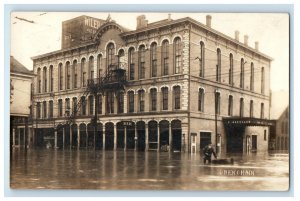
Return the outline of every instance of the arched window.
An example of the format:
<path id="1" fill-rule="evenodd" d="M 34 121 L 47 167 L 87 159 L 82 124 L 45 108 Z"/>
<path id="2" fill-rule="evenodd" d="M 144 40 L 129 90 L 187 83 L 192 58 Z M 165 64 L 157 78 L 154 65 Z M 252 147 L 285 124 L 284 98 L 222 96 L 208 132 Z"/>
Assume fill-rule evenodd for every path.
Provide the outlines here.
<path id="1" fill-rule="evenodd" d="M 201 40 L 200 45 L 200 60 L 199 58 L 200 64 L 200 77 L 204 77 L 205 61 L 205 46 L 203 42 Z"/>
<path id="2" fill-rule="evenodd" d="M 87 81 L 87 77 L 86 66 L 86 62 L 85 58 L 82 58 L 81 63 L 81 76 L 82 86 L 85 87 L 86 87 Z"/>
<path id="3" fill-rule="evenodd" d="M 100 53 L 97 57 L 97 77 L 100 78 L 102 73 L 102 56 Z"/>
<path id="4" fill-rule="evenodd" d="M 53 118 L 53 102 L 51 99 L 49 102 L 49 118 Z"/>
<path id="5" fill-rule="evenodd" d="M 233 96 L 231 95 L 229 95 L 228 104 L 228 116 L 232 116 L 233 114 Z"/>
<path id="6" fill-rule="evenodd" d="M 128 54 L 129 71 L 129 80 L 134 80 L 135 71 L 134 62 L 134 58 L 133 60 L 134 56 L 134 48 L 130 48 Z"/>
<path id="7" fill-rule="evenodd" d="M 89 101 L 89 115 L 93 115 L 94 113 L 94 96 L 91 95 L 88 97 Z"/>
<path id="8" fill-rule="evenodd" d="M 98 114 L 102 114 L 102 96 L 103 95 L 99 94 L 97 96 L 97 112 Z"/>
<path id="9" fill-rule="evenodd" d="M 70 100 L 71 99 L 67 98 L 65 100 L 65 114 L 66 116 L 70 116 L 70 108 L 71 110 L 70 105 Z"/>
<path id="10" fill-rule="evenodd" d="M 155 88 L 151 88 L 150 91 L 150 110 L 152 111 L 156 111 L 157 109 L 157 89 Z"/>
<path id="11" fill-rule="evenodd" d="M 241 60 L 240 69 L 241 67 L 240 72 L 240 88 L 244 88 L 244 66 L 246 62 L 245 63 L 243 57 Z"/>
<path id="12" fill-rule="evenodd" d="M 200 88 L 198 94 L 198 111 L 203 112 L 204 112 L 204 89 L 202 88 Z"/>
<path id="13" fill-rule="evenodd" d="M 162 75 L 168 75 L 169 71 L 169 43 L 166 39 L 164 42 L 163 40 L 162 47 Z"/>
<path id="14" fill-rule="evenodd" d="M 180 86 L 174 86 L 173 89 L 173 95 L 174 99 L 173 97 L 174 103 L 174 109 L 180 109 L 180 97 L 181 95 L 180 90 Z"/>
<path id="15" fill-rule="evenodd" d="M 81 115 L 86 115 L 86 100 L 85 96 L 82 96 L 80 102 L 81 100 Z"/>
<path id="16" fill-rule="evenodd" d="M 70 89 L 71 81 L 71 74 L 70 63 L 69 60 L 66 64 L 66 89 Z"/>
<path id="17" fill-rule="evenodd" d="M 229 84 L 232 85 L 233 85 L 233 68 L 234 70 L 233 63 L 233 56 L 230 52 L 229 59 Z"/>
<path id="18" fill-rule="evenodd" d="M 63 66 L 61 62 L 58 67 L 59 81 L 59 90 L 63 90 Z"/>
<path id="19" fill-rule="evenodd" d="M 240 117 L 243 117 L 244 115 L 244 99 L 242 98 L 240 98 Z"/>
<path id="20" fill-rule="evenodd" d="M 217 52 L 217 58 L 216 73 L 216 80 L 217 82 L 221 82 L 221 51 L 218 47 Z"/>
<path id="21" fill-rule="evenodd" d="M 38 91 L 36 92 L 41 93 L 41 70 L 42 69 L 38 68 L 37 73 L 37 82 L 38 88 L 37 86 Z"/>
<path id="22" fill-rule="evenodd" d="M 134 92 L 133 91 L 129 91 L 128 94 L 128 111 L 129 113 L 133 113 L 134 111 Z"/>
<path id="23" fill-rule="evenodd" d="M 150 57 L 151 63 L 151 75 L 152 77 L 156 77 L 157 75 L 157 45 L 156 43 L 152 43 L 150 49 L 150 55 L 151 59 Z"/>
<path id="24" fill-rule="evenodd" d="M 47 118 L 47 102 L 45 101 L 43 101 L 43 118 Z"/>
<path id="25" fill-rule="evenodd" d="M 91 56 L 89 58 L 89 79 L 93 79 L 94 77 L 94 58 L 95 57 Z"/>
<path id="26" fill-rule="evenodd" d="M 50 92 L 53 92 L 53 65 L 50 65 L 49 72 L 49 84 L 50 90 L 49 88 Z"/>
<path id="27" fill-rule="evenodd" d="M 58 116 L 61 117 L 63 116 L 63 106 L 62 99 L 59 99 L 58 102 Z"/>
<path id="28" fill-rule="evenodd" d="M 145 78 L 145 46 L 143 45 L 142 44 L 139 48 L 138 57 L 139 55 L 138 59 L 139 63 L 139 79 L 141 79 Z"/>
<path id="29" fill-rule="evenodd" d="M 181 58 L 182 50 L 182 46 L 181 39 L 178 37 L 174 39 L 174 44 L 173 42 L 174 50 L 175 66 L 175 74 L 181 73 L 180 72 L 182 61 L 182 56 Z"/>
<path id="30" fill-rule="evenodd" d="M 253 108 L 254 110 L 253 105 L 253 100 L 251 100 L 250 103 L 250 117 L 253 118 Z"/>
<path id="31" fill-rule="evenodd" d="M 220 115 L 220 107 L 221 102 L 220 98 L 221 100 L 220 94 L 221 93 L 217 92 L 215 94 L 215 113 L 218 115 Z"/>
<path id="32" fill-rule="evenodd" d="M 47 92 L 47 69 L 45 66 L 43 69 L 43 80 L 44 80 L 43 84 L 44 92 Z"/>
<path id="33" fill-rule="evenodd" d="M 250 72 L 251 70 L 250 75 L 250 90 L 253 91 L 254 89 L 254 65 L 252 61 L 251 63 L 251 68 Z"/>
<path id="34" fill-rule="evenodd" d="M 77 98 L 75 97 L 73 97 L 72 102 L 73 100 L 72 108 L 72 112 L 75 117 L 77 114 L 77 109 L 78 111 L 77 104 Z"/>
<path id="35" fill-rule="evenodd" d="M 168 110 L 168 89 L 167 87 L 163 87 L 161 88 L 162 98 L 162 105 L 161 103 L 162 107 L 162 110 Z"/>
<path id="36" fill-rule="evenodd" d="M 139 106 L 139 110 L 140 112 L 144 112 L 145 110 L 145 91 L 143 90 L 139 90 L 138 92 Z"/>
<path id="37" fill-rule="evenodd" d="M 264 94 L 265 88 L 265 76 L 264 67 L 262 67 L 261 70 L 261 93 Z"/>
<path id="38" fill-rule="evenodd" d="M 120 49 L 118 53 L 118 67 L 122 69 L 125 69 L 125 53 L 123 49 Z"/>
<path id="39" fill-rule="evenodd" d="M 119 91 L 117 94 L 117 113 L 122 114 L 120 113 L 124 113 L 124 92 Z"/>
<path id="40" fill-rule="evenodd" d="M 107 68 L 108 70 L 112 70 L 113 69 L 114 59 L 115 51 L 115 47 L 113 43 L 109 43 L 107 46 L 107 51 L 106 49 L 107 55 Z"/>
<path id="41" fill-rule="evenodd" d="M 77 61 L 78 60 L 74 60 L 73 63 L 73 88 L 76 89 L 77 88 L 78 76 Z"/>

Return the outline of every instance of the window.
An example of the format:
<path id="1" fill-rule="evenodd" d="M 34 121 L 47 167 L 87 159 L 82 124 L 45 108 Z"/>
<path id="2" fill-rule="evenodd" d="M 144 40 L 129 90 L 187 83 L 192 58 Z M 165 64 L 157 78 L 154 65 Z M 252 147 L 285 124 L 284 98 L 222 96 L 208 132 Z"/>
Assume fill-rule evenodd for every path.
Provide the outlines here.
<path id="1" fill-rule="evenodd" d="M 204 112 L 204 89 L 202 88 L 200 88 L 198 94 L 198 111 L 203 112 Z"/>
<path id="2" fill-rule="evenodd" d="M 181 96 L 180 91 L 180 86 L 175 86 L 173 87 L 173 91 L 174 95 L 173 93 L 174 99 L 174 109 L 180 109 L 180 94 Z"/>
<path id="3" fill-rule="evenodd" d="M 129 113 L 133 113 L 134 111 L 134 92 L 133 91 L 129 91 L 128 94 L 128 111 Z"/>
<path id="4" fill-rule="evenodd" d="M 166 39 L 164 42 L 163 40 L 162 47 L 162 72 L 163 70 L 162 75 L 165 76 L 163 75 L 168 75 L 169 68 L 168 64 L 169 66 L 169 43 Z"/>
<path id="5" fill-rule="evenodd" d="M 181 39 L 178 37 L 174 39 L 174 52 L 175 56 L 174 54 L 175 60 L 175 74 L 181 73 L 180 72 L 182 62 L 181 58 L 182 50 Z"/>
<path id="6" fill-rule="evenodd" d="M 129 51 L 129 57 L 128 55 L 129 59 L 128 57 L 129 63 L 129 80 L 134 80 L 134 76 L 135 72 L 134 65 L 133 56 L 134 52 L 134 48 L 130 48 Z"/>
<path id="7" fill-rule="evenodd" d="M 71 110 L 70 105 L 70 100 L 71 99 L 67 98 L 65 100 L 65 114 L 66 116 L 70 116 L 70 108 Z"/>
<path id="8" fill-rule="evenodd" d="M 98 114 L 102 114 L 102 95 L 100 94 L 98 95 L 97 96 L 97 112 Z"/>
<path id="9" fill-rule="evenodd" d="M 203 42 L 201 40 L 200 45 L 200 60 L 199 58 L 200 64 L 200 77 L 204 77 L 205 60 L 205 46 Z"/>
<path id="10" fill-rule="evenodd" d="M 53 101 L 51 101 L 53 100 L 49 101 L 49 118 L 53 118 Z"/>
<path id="11" fill-rule="evenodd" d="M 218 47 L 217 52 L 217 58 L 216 73 L 216 80 L 217 82 L 221 82 L 221 51 Z"/>
<path id="12" fill-rule="evenodd" d="M 115 47 L 113 43 L 109 43 L 107 46 L 107 51 L 106 49 L 107 53 L 107 68 L 108 70 L 112 70 L 113 68 L 114 59 L 115 51 Z"/>
<path id="13" fill-rule="evenodd" d="M 138 91 L 139 105 L 139 110 L 140 112 L 144 112 L 145 110 L 145 91 L 144 90 L 140 90 Z"/>
<path id="14" fill-rule="evenodd" d="M 230 64 L 229 69 L 229 84 L 232 85 L 233 85 L 233 56 L 230 52 L 229 59 L 229 66 Z"/>
<path id="15" fill-rule="evenodd" d="M 217 92 L 215 94 L 215 113 L 218 115 L 220 115 L 220 100 L 221 96 L 220 98 L 220 94 L 221 93 Z"/>
<path id="16" fill-rule="evenodd" d="M 240 72 L 240 88 L 244 88 L 244 66 L 246 62 L 245 63 L 243 57 L 241 60 L 240 69 L 241 67 Z"/>
<path id="17" fill-rule="evenodd" d="M 94 77 L 94 58 L 95 57 L 91 56 L 89 58 L 89 79 L 93 79 Z"/>
<path id="18" fill-rule="evenodd" d="M 97 77 L 100 78 L 102 73 L 102 56 L 100 53 L 97 57 Z"/>
<path id="19" fill-rule="evenodd" d="M 58 68 L 59 80 L 59 90 L 63 90 L 63 67 L 62 63 L 60 63 Z"/>
<path id="20" fill-rule="evenodd" d="M 61 117 L 63 116 L 63 110 L 62 99 L 59 99 L 58 102 L 58 116 Z"/>
<path id="21" fill-rule="evenodd" d="M 87 82 L 86 79 L 87 79 L 86 74 L 85 58 L 84 57 L 81 61 L 81 67 L 82 77 L 81 82 L 82 80 L 82 86 L 85 87 L 86 87 Z"/>
<path id="22" fill-rule="evenodd" d="M 43 118 L 47 118 L 47 106 L 46 101 L 43 101 Z"/>
<path id="23" fill-rule="evenodd" d="M 78 111 L 77 104 L 77 98 L 75 97 L 73 97 L 73 109 L 72 107 L 73 115 L 76 116 L 77 114 L 77 109 Z"/>
<path id="24" fill-rule="evenodd" d="M 37 106 L 36 115 L 38 119 L 41 118 L 41 103 L 39 102 L 37 102 L 37 104 L 36 108 Z"/>
<path id="25" fill-rule="evenodd" d="M 41 70 L 39 67 L 37 71 L 37 75 L 38 89 L 38 93 L 41 93 Z"/>
<path id="26" fill-rule="evenodd" d="M 265 82 L 265 78 L 264 67 L 262 67 L 261 70 L 261 93 L 264 94 Z"/>
<path id="27" fill-rule="evenodd" d="M 139 48 L 139 59 L 138 57 L 139 61 L 139 79 L 141 79 L 145 78 L 145 46 L 143 45 L 142 44 Z"/>
<path id="28" fill-rule="evenodd" d="M 124 113 L 124 93 L 123 92 L 119 92 L 117 95 L 118 111 L 116 112 L 120 113 Z"/>
<path id="29" fill-rule="evenodd" d="M 44 87 L 44 92 L 47 92 L 47 69 L 45 66 L 43 69 L 43 76 L 44 82 L 43 85 L 44 83 L 43 89 Z"/>
<path id="30" fill-rule="evenodd" d="M 251 100 L 250 103 L 250 117 L 253 118 L 253 100 Z"/>
<path id="31" fill-rule="evenodd" d="M 242 98 L 240 98 L 240 117 L 243 117 L 244 115 L 244 99 Z"/>
<path id="32" fill-rule="evenodd" d="M 162 110 L 168 110 L 168 89 L 167 87 L 163 87 L 162 89 L 161 87 L 162 97 Z"/>
<path id="33" fill-rule="evenodd" d="M 74 60 L 73 65 L 73 86 L 75 90 L 77 87 L 78 73 L 77 64 L 77 60 Z"/>
<path id="34" fill-rule="evenodd" d="M 124 65 L 126 61 L 125 60 L 125 53 L 123 49 L 120 49 L 118 53 L 118 64 L 119 68 L 120 68 L 124 69 Z"/>
<path id="35" fill-rule="evenodd" d="M 233 96 L 231 95 L 229 95 L 228 104 L 228 116 L 232 116 L 233 114 Z"/>
<path id="36" fill-rule="evenodd" d="M 70 62 L 67 62 L 66 65 L 66 88 L 69 89 L 70 89 L 71 81 L 71 75 Z"/>
<path id="37" fill-rule="evenodd" d="M 151 111 L 156 111 L 157 109 L 157 90 L 155 88 L 151 88 L 153 89 L 150 89 L 150 100 L 151 98 L 150 102 L 151 106 L 150 104 Z"/>
<path id="38" fill-rule="evenodd" d="M 93 115 L 94 113 L 94 97 L 93 96 L 89 96 L 89 115 Z"/>
<path id="39" fill-rule="evenodd" d="M 268 131 L 264 130 L 264 141 L 267 141 L 267 132 Z"/>
<path id="40" fill-rule="evenodd" d="M 157 75 L 157 45 L 156 43 L 152 43 L 150 49 L 151 69 L 151 75 L 152 77 L 156 77 Z"/>
<path id="41" fill-rule="evenodd" d="M 86 100 L 84 96 L 82 96 L 81 99 L 81 115 L 86 115 Z"/>
<path id="42" fill-rule="evenodd" d="M 261 111 L 260 118 L 263 119 L 264 117 L 264 103 L 261 103 Z"/>
<path id="43" fill-rule="evenodd" d="M 51 65 L 49 69 L 49 78 L 50 92 L 53 92 L 53 66 Z"/>
<path id="44" fill-rule="evenodd" d="M 106 97 L 107 101 L 106 99 L 106 113 L 109 114 L 113 114 L 114 112 L 114 93 L 112 91 L 108 91 Z"/>
<path id="45" fill-rule="evenodd" d="M 251 62 L 251 66 L 250 79 L 250 90 L 253 91 L 254 89 L 254 66 L 253 62 Z"/>

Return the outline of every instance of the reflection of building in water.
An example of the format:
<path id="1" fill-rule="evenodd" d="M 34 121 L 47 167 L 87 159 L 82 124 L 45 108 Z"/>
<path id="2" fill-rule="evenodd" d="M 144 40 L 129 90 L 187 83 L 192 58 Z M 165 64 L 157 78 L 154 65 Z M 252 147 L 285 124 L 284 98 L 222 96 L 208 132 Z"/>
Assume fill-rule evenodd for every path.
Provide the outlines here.
<path id="1" fill-rule="evenodd" d="M 38 75 L 34 82 L 35 120 L 35 145 L 39 146 L 44 135 L 51 135 L 57 147 L 95 147 L 99 149 L 110 149 L 159 150 L 161 146 L 167 145 L 172 151 L 187 151 L 198 152 L 211 140 L 219 152 L 239 152 L 246 151 L 246 140 L 251 137 L 251 150 L 260 151 L 267 150 L 270 123 L 269 118 L 270 58 L 258 50 L 258 41 L 253 49 L 248 44 L 248 36 L 244 36 L 244 42 L 239 42 L 239 31 L 233 39 L 211 28 L 211 16 L 207 16 L 205 25 L 187 17 L 172 21 L 170 14 L 167 19 L 149 24 L 144 15 L 137 17 L 137 29 L 131 31 L 110 20 L 99 20 L 101 25 L 96 28 L 96 33 L 86 40 L 65 46 L 60 50 L 33 57 L 34 72 Z M 73 36 L 82 30 L 68 29 Z M 70 20 L 76 28 L 76 21 Z"/>
<path id="2" fill-rule="evenodd" d="M 20 63 L 12 56 L 10 58 L 10 146 L 15 147 L 24 147 L 33 140 L 32 137 L 32 127 L 29 119 L 30 117 L 30 109 L 32 97 L 31 90 L 32 81 L 34 77 L 33 72 L 28 70 L 25 66 Z"/>

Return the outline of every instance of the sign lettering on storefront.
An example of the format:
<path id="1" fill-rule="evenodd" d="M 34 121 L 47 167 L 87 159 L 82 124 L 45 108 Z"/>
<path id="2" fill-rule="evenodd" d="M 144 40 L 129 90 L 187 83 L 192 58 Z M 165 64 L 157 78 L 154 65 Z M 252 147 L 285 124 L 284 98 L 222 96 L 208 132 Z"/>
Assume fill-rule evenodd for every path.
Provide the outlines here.
<path id="1" fill-rule="evenodd" d="M 132 123 L 134 122 L 128 121 L 123 121 L 123 126 L 132 126 Z"/>

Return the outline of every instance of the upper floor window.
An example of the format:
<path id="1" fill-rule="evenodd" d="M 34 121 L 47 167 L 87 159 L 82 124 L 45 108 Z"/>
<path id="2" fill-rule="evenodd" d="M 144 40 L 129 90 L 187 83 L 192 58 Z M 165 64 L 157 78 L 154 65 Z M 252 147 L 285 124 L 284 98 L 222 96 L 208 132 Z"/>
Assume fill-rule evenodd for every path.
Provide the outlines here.
<path id="1" fill-rule="evenodd" d="M 150 57 L 151 63 L 151 75 L 152 77 L 156 77 L 157 75 L 157 45 L 156 43 L 152 43 L 150 49 L 150 55 L 151 59 Z"/>
<path id="2" fill-rule="evenodd" d="M 139 105 L 139 110 L 140 112 L 144 112 L 145 110 L 145 91 L 144 90 L 140 90 L 138 91 Z"/>
<path id="3" fill-rule="evenodd" d="M 91 56 L 89 58 L 89 79 L 93 79 L 94 77 L 94 58 L 95 57 Z"/>
<path id="4" fill-rule="evenodd" d="M 246 62 L 245 63 L 243 58 L 241 59 L 240 70 L 240 88 L 244 88 L 244 66 Z"/>
<path id="5" fill-rule="evenodd" d="M 264 67 L 262 67 L 261 70 L 261 93 L 264 94 L 265 88 L 265 76 Z"/>
<path id="6" fill-rule="evenodd" d="M 250 103 L 250 117 L 253 118 L 253 108 L 254 110 L 253 105 L 253 100 L 251 100 Z"/>
<path id="7" fill-rule="evenodd" d="M 78 60 L 74 60 L 73 63 L 73 87 L 76 89 L 77 88 L 78 76 L 77 61 Z"/>
<path id="8" fill-rule="evenodd" d="M 38 92 L 39 93 L 41 93 L 41 70 L 42 69 L 38 68 L 37 73 L 37 80 L 38 88 L 37 86 Z"/>
<path id="9" fill-rule="evenodd" d="M 163 40 L 162 47 L 162 75 L 168 75 L 169 71 L 169 43 L 166 39 L 164 42 Z"/>
<path id="10" fill-rule="evenodd" d="M 102 56 L 100 53 L 97 57 L 97 77 L 100 78 L 102 73 Z"/>
<path id="11" fill-rule="evenodd" d="M 51 99 L 49 102 L 49 118 L 53 118 L 53 102 Z"/>
<path id="12" fill-rule="evenodd" d="M 50 65 L 49 72 L 49 80 L 50 90 L 49 88 L 50 92 L 53 92 L 53 79 L 54 81 L 53 74 L 53 67 L 54 66 Z"/>
<path id="13" fill-rule="evenodd" d="M 141 79 L 145 78 L 145 46 L 143 45 L 142 44 L 139 48 L 139 53 L 138 51 L 139 59 L 138 57 L 139 61 L 139 79 Z"/>
<path id="14" fill-rule="evenodd" d="M 45 66 L 43 69 L 43 77 L 44 81 L 43 86 L 44 84 L 43 89 L 44 87 L 44 92 L 47 92 L 47 69 Z"/>
<path id="15" fill-rule="evenodd" d="M 229 59 L 229 84 L 232 85 L 233 85 L 233 68 L 234 70 L 233 63 L 234 63 L 233 60 L 233 56 L 230 52 Z"/>
<path id="16" fill-rule="evenodd" d="M 200 77 L 204 77 L 205 61 L 205 46 L 203 42 L 201 40 L 200 45 L 200 59 L 199 57 L 200 65 Z"/>
<path id="17" fill-rule="evenodd" d="M 85 96 L 82 96 L 80 102 L 81 100 L 81 115 L 86 115 L 86 100 Z"/>
<path id="18" fill-rule="evenodd" d="M 58 116 L 61 117 L 63 116 L 63 106 L 62 99 L 59 99 L 58 102 Z"/>
<path id="19" fill-rule="evenodd" d="M 126 63 L 125 58 L 125 53 L 123 49 L 120 49 L 118 53 L 118 67 L 122 69 L 126 68 L 125 67 L 125 61 Z"/>
<path id="20" fill-rule="evenodd" d="M 254 89 L 254 66 L 253 62 L 251 62 L 250 77 L 250 90 L 253 91 Z"/>
<path id="21" fill-rule="evenodd" d="M 174 99 L 174 109 L 180 109 L 180 97 L 181 95 L 180 90 L 180 86 L 175 86 L 173 87 L 173 91 L 174 95 L 173 93 Z"/>
<path id="22" fill-rule="evenodd" d="M 260 112 L 261 110 L 260 118 L 263 119 L 264 117 L 264 103 L 261 103 L 261 108 Z"/>
<path id="23" fill-rule="evenodd" d="M 157 89 L 153 88 L 151 88 L 150 91 L 150 105 L 151 111 L 156 111 L 157 109 Z"/>
<path id="24" fill-rule="evenodd" d="M 182 56 L 181 58 L 182 50 L 182 46 L 181 39 L 178 37 L 174 39 L 174 45 L 173 43 L 174 49 L 175 65 L 175 74 L 181 73 L 180 72 L 182 61 Z"/>
<path id="25" fill-rule="evenodd" d="M 162 110 L 168 110 L 168 89 L 167 87 L 163 87 L 161 88 L 162 98 Z"/>
<path id="26" fill-rule="evenodd" d="M 43 118 L 47 118 L 47 105 L 46 101 L 43 101 Z"/>
<path id="27" fill-rule="evenodd" d="M 63 90 L 63 66 L 61 62 L 58 67 L 59 81 L 59 90 Z"/>
<path id="28" fill-rule="evenodd" d="M 221 93 L 217 92 L 215 94 L 215 113 L 219 115 L 220 115 L 220 107 L 221 102 L 220 98 L 221 100 L 220 94 Z"/>
<path id="29" fill-rule="evenodd" d="M 128 94 L 128 111 L 129 113 L 133 113 L 134 111 L 134 92 L 133 91 L 129 91 Z"/>
<path id="30" fill-rule="evenodd" d="M 78 98 L 74 97 L 73 97 L 72 101 L 73 99 L 73 103 L 72 112 L 75 117 L 77 114 L 77 109 L 78 111 L 77 104 L 77 99 Z"/>
<path id="31" fill-rule="evenodd" d="M 218 47 L 217 52 L 217 58 L 216 73 L 216 80 L 217 82 L 221 82 L 221 51 Z"/>
<path id="32" fill-rule="evenodd" d="M 109 43 L 107 46 L 107 51 L 106 49 L 107 55 L 107 64 L 108 70 L 111 70 L 113 67 L 114 60 L 115 50 L 115 45 L 113 43 Z"/>
<path id="33" fill-rule="evenodd" d="M 134 56 L 134 48 L 130 48 L 129 51 L 128 55 L 129 71 L 129 80 L 134 80 L 135 71 L 134 64 L 134 58 L 133 60 Z"/>
<path id="34" fill-rule="evenodd" d="M 110 91 L 108 91 L 106 97 L 106 113 L 109 114 L 113 114 L 114 112 L 114 92 Z"/>
<path id="35" fill-rule="evenodd" d="M 36 116 L 38 119 L 41 118 L 41 103 L 39 102 L 37 102 L 36 109 Z"/>
<path id="36" fill-rule="evenodd" d="M 82 78 L 81 76 L 82 86 L 85 87 L 86 87 L 87 83 L 87 78 L 86 65 L 86 61 L 84 57 L 81 61 L 81 68 L 82 76 L 81 74 Z"/>
<path id="37" fill-rule="evenodd" d="M 116 112 L 120 113 L 124 113 L 124 93 L 122 92 L 118 92 L 117 95 L 117 99 L 118 103 L 117 101 L 118 107 L 118 111 Z"/>
<path id="38" fill-rule="evenodd" d="M 97 106 L 97 112 L 98 114 L 102 114 L 102 96 L 103 95 L 99 94 L 97 96 L 97 104 L 96 102 Z"/>
<path id="39" fill-rule="evenodd" d="M 70 89 L 71 81 L 71 74 L 70 63 L 69 60 L 66 64 L 66 89 Z"/>
<path id="40" fill-rule="evenodd" d="M 204 89 L 202 88 L 200 88 L 198 94 L 198 111 L 199 111 L 203 112 L 204 110 Z"/>
<path id="41" fill-rule="evenodd" d="M 228 104 L 228 116 L 232 116 L 233 114 L 233 96 L 231 95 L 229 95 Z"/>
<path id="42" fill-rule="evenodd" d="M 70 100 L 71 99 L 67 98 L 65 100 L 65 114 L 66 116 L 70 116 L 70 111 L 71 109 L 70 104 Z"/>
<path id="43" fill-rule="evenodd" d="M 94 113 L 94 96 L 89 96 L 89 115 L 93 115 Z"/>
<path id="44" fill-rule="evenodd" d="M 243 117 L 244 115 L 244 98 L 240 98 L 240 117 Z"/>

